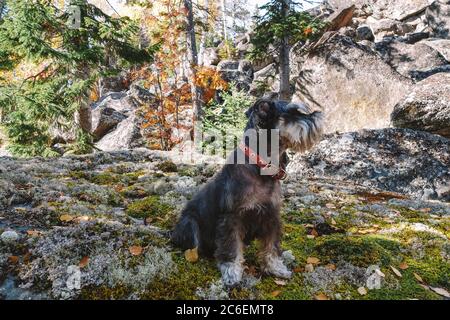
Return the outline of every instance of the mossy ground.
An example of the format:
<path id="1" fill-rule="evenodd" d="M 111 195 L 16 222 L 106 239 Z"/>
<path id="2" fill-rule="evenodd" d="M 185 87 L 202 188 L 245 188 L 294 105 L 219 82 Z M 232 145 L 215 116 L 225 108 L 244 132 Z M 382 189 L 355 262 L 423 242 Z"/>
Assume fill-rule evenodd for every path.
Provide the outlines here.
<path id="1" fill-rule="evenodd" d="M 318 182 L 308 182 L 313 200 L 302 202 L 303 191 L 296 184 L 290 187 L 299 193 L 286 195 L 282 215 L 284 226 L 282 250 L 290 250 L 296 259 L 290 267 L 294 271 L 292 279 L 276 283 L 275 278 L 261 274 L 257 257 L 257 242 L 250 245 L 245 251 L 246 273 L 257 279 L 256 285 L 250 288 L 236 288 L 226 292 L 231 299 L 314 299 L 323 291 L 329 299 L 443 299 L 426 286 L 450 289 L 450 217 L 428 208 L 417 209 L 388 203 L 393 195 L 381 193 L 377 196 L 369 192 L 362 194 L 336 191 L 317 186 Z M 68 172 L 63 178 L 65 192 L 70 195 L 69 199 L 47 199 L 46 219 L 49 226 L 67 227 L 77 223 L 77 221 L 60 221 L 59 216 L 66 214 L 74 217 L 87 216 L 91 219 L 115 220 L 125 224 L 133 224 L 137 220 L 165 230 L 171 229 L 180 210 L 180 205 L 169 202 L 166 193 L 156 194 L 152 187 L 156 181 L 175 175 L 191 177 L 201 176 L 200 183 L 210 176 L 210 170 L 178 165 L 167 160 L 151 170 L 137 167 L 131 170 L 126 165 L 114 166 L 98 171 L 75 170 Z M 153 281 L 138 297 L 144 299 L 198 299 L 197 288 L 205 289 L 221 278 L 215 261 L 201 257 L 196 263 L 187 262 L 183 253 L 173 248 L 166 241 L 160 245 L 169 248 L 177 270 L 166 278 Z M 347 266 L 359 270 L 364 270 L 376 264 L 385 275 L 380 289 L 367 290 L 366 296 L 357 292 L 358 286 L 345 279 Z M 132 289 L 125 287 L 112 288 L 106 286 L 84 287 L 79 298 L 86 299 L 118 299 L 130 296 Z M 335 272 L 343 275 L 342 281 L 332 285 L 314 280 L 316 285 L 323 285 L 323 289 L 312 286 L 311 281 L 324 267 L 335 265 Z M 318 258 L 319 262 L 308 271 L 306 267 L 309 256 Z M 123 246 L 136 245 L 147 246 L 144 242 L 135 243 L 131 240 Z M 21 255 L 22 249 L 8 250 L 12 254 Z M 401 271 L 401 277 L 395 274 L 391 267 Z M 31 220 L 29 229 L 38 228 Z M 181 197 L 172 193 L 171 198 Z M 189 199 L 192 195 L 186 194 L 184 198 Z M 423 282 L 417 279 L 418 274 Z"/>

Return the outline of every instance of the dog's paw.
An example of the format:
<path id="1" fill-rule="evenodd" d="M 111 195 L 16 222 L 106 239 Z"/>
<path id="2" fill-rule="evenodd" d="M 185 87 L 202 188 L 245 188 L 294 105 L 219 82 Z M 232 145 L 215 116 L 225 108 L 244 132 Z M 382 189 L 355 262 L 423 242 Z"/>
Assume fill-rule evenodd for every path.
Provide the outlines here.
<path id="1" fill-rule="evenodd" d="M 288 269 L 283 262 L 280 257 L 270 257 L 267 261 L 264 270 L 267 273 L 275 276 L 280 278 L 289 279 L 292 277 L 292 272 L 288 270 Z"/>
<path id="2" fill-rule="evenodd" d="M 233 287 L 237 285 L 241 282 L 243 273 L 243 268 L 241 264 L 232 262 L 225 262 L 227 263 L 223 263 L 219 264 L 219 268 L 221 272 L 222 276 L 222 281 L 226 287 Z"/>

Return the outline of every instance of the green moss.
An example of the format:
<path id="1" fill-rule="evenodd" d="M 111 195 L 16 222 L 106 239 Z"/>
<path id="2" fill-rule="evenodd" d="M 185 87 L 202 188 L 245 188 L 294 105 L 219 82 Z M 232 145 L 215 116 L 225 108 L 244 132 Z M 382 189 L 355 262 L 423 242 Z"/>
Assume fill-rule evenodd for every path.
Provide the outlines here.
<path id="1" fill-rule="evenodd" d="M 151 218 L 154 220 L 151 222 L 163 227 L 169 227 L 173 225 L 175 221 L 175 216 L 173 213 L 173 207 L 165 203 L 161 202 L 160 197 L 155 195 L 152 195 L 141 200 L 137 200 L 130 204 L 126 210 L 126 213 L 132 217 L 137 218 Z"/>
<path id="2" fill-rule="evenodd" d="M 178 170 L 177 165 L 171 161 L 169 159 L 158 164 L 156 167 L 160 170 L 164 172 L 177 172 Z"/>

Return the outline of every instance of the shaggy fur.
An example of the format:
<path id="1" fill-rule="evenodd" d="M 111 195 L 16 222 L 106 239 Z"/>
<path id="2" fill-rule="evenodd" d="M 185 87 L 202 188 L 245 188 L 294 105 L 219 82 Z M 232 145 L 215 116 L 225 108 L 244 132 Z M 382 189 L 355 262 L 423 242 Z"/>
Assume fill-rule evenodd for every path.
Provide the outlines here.
<path id="1" fill-rule="evenodd" d="M 281 228 L 280 215 L 281 195 L 280 182 L 269 175 L 262 175 L 261 170 L 257 165 L 249 163 L 249 159 L 245 157 L 241 149 L 237 148 L 230 156 L 235 160 L 242 156 L 246 159 L 245 164 L 226 164 L 219 173 L 206 184 L 185 207 L 172 235 L 172 242 L 183 249 L 188 249 L 197 247 L 201 255 L 213 256 L 217 259 L 224 283 L 229 286 L 238 285 L 243 275 L 243 256 L 244 246 L 257 238 L 260 243 L 260 258 L 263 271 L 278 277 L 287 278 L 291 277 L 291 273 L 281 260 Z M 305 105 L 260 99 L 245 113 L 249 119 L 246 130 L 251 129 L 261 138 L 258 133 L 262 129 L 279 129 L 279 160 L 277 155 L 270 154 L 270 133 L 268 138 L 268 147 L 267 154 L 284 169 L 287 163 L 286 149 L 302 152 L 312 147 L 320 138 L 322 131 L 322 114 L 318 112 L 311 112 Z M 262 150 L 256 150 L 260 155 Z M 244 142 L 248 145 L 248 139 Z"/>

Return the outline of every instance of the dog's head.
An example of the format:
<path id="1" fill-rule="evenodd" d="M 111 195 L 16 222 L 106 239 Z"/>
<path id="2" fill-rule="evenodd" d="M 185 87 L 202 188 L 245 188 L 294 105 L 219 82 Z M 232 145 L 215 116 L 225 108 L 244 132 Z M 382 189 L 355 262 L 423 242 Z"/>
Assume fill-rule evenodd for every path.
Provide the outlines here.
<path id="1" fill-rule="evenodd" d="M 321 137 L 323 130 L 323 117 L 322 113 L 317 111 L 313 112 L 304 104 L 298 103 L 289 103 L 282 101 L 275 101 L 267 99 L 260 99 L 251 107 L 247 110 L 246 115 L 249 118 L 246 129 L 256 129 L 257 131 L 263 129 L 279 129 L 280 146 L 283 150 L 289 148 L 297 152 L 303 152 L 311 148 Z"/>

